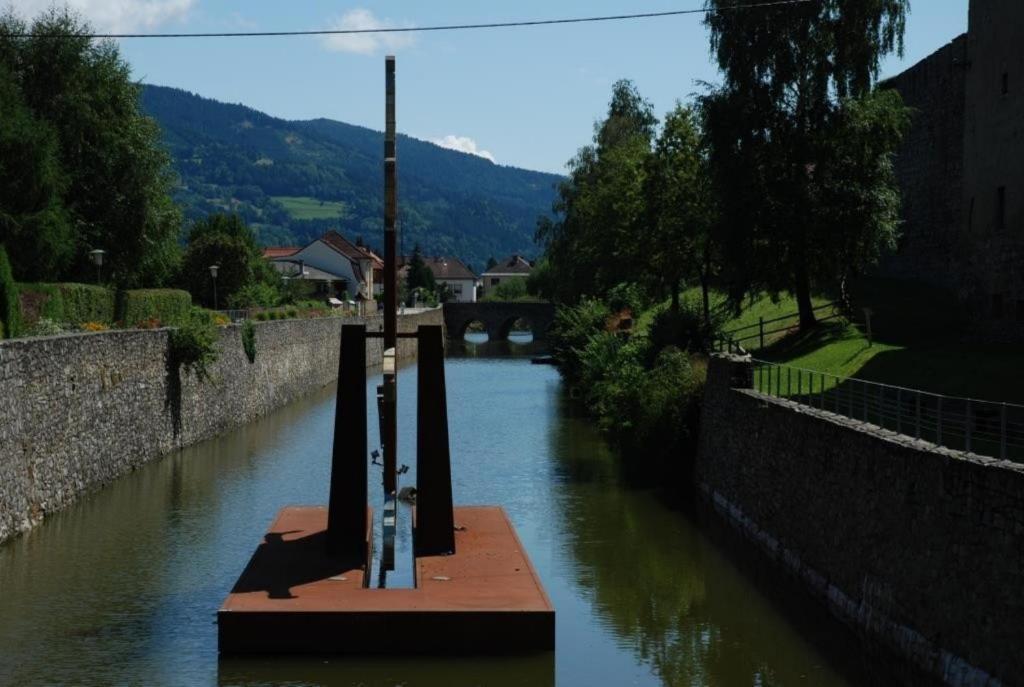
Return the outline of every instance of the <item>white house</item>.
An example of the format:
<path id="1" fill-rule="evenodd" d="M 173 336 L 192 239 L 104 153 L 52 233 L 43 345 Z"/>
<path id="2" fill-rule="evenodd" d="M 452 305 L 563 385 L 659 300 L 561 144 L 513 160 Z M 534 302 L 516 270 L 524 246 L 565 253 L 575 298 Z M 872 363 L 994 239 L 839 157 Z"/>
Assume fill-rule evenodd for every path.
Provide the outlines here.
<path id="1" fill-rule="evenodd" d="M 530 262 L 520 255 L 512 255 L 489 268 L 481 275 L 482 287 L 482 296 L 485 296 L 503 281 L 509 281 L 513 279 L 525 279 L 532 272 L 532 266 Z"/>
<path id="2" fill-rule="evenodd" d="M 477 290 L 479 279 L 459 258 L 446 256 L 436 257 L 422 256 L 423 263 L 431 270 L 436 282 L 447 286 L 452 294 L 454 302 L 476 302 Z M 407 276 L 407 267 L 411 257 L 403 257 L 400 262 L 399 275 L 399 280 L 405 280 Z"/>
<path id="3" fill-rule="evenodd" d="M 332 229 L 303 248 L 272 247 L 264 249 L 264 257 L 271 261 L 274 267 L 288 277 L 318 282 L 318 292 L 328 297 L 342 295 L 343 290 L 347 299 L 373 301 L 380 290 L 384 262 L 370 249 L 354 244 Z"/>

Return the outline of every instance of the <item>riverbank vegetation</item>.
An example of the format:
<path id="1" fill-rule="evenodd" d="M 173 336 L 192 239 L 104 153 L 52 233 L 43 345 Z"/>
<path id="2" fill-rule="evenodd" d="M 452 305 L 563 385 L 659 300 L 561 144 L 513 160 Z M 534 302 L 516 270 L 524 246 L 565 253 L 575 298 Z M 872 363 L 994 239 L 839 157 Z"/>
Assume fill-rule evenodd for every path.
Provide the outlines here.
<path id="1" fill-rule="evenodd" d="M 851 285 L 896 244 L 900 200 L 891 159 L 909 123 L 909 113 L 896 92 L 874 88 L 881 57 L 901 49 L 907 3 L 901 0 L 854 11 L 833 3 L 755 12 L 710 12 L 706 20 L 722 79 L 688 103 L 679 103 L 661 121 L 631 81 L 616 82 L 605 117 L 595 124 L 593 140 L 568 162 L 569 178 L 560 186 L 553 217 L 539 219 L 537 237 L 545 247 L 543 276 L 535 279 L 543 295 L 561 304 L 553 336 L 555 355 L 568 382 L 602 429 L 636 455 L 676 457 L 690 439 L 701 385 L 702 360 L 720 331 L 768 319 L 789 307 L 798 313 L 793 329 L 807 335 L 819 329 L 815 307 L 834 300 L 847 316 L 852 311 Z"/>

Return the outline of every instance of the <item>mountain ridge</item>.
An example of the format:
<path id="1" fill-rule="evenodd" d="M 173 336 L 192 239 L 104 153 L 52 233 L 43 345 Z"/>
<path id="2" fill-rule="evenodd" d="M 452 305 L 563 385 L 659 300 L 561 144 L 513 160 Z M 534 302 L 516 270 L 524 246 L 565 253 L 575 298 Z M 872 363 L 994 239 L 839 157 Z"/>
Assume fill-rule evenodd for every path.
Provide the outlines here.
<path id="1" fill-rule="evenodd" d="M 225 103 L 175 88 L 147 85 L 142 90 L 142 108 L 160 124 L 180 182 L 175 194 L 189 220 L 220 211 L 237 212 L 252 226 L 262 245 L 302 245 L 334 227 L 354 240 L 360 237 L 373 247 L 383 245 L 382 131 L 325 118 L 285 121 L 240 103 Z M 561 176 L 497 164 L 478 156 L 400 134 L 398 138 L 401 250 L 410 251 L 419 244 L 425 254 L 457 256 L 479 269 L 487 259 L 513 253 L 538 254 L 533 238 L 537 217 L 548 214 Z"/>

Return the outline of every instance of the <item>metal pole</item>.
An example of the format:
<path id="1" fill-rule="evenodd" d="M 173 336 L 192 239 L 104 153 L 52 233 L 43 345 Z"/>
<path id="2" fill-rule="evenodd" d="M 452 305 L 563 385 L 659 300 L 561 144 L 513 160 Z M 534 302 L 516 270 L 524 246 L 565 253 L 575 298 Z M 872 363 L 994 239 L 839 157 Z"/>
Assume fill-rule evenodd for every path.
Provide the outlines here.
<path id="1" fill-rule="evenodd" d="M 1000 458 L 1005 461 L 1007 457 L 1007 407 L 1005 403 L 1001 404 L 1000 429 Z"/>
<path id="2" fill-rule="evenodd" d="M 921 395 L 920 391 L 916 391 L 915 408 L 915 438 L 920 439 L 921 437 Z"/>
<path id="3" fill-rule="evenodd" d="M 218 302 L 217 294 L 217 282 L 216 277 L 213 277 L 213 288 L 214 296 L 213 300 L 214 310 L 217 311 L 217 300 Z"/>
<path id="4" fill-rule="evenodd" d="M 764 320 L 763 316 L 759 318 L 759 339 L 760 347 L 762 350 L 765 346 L 764 335 Z"/>
<path id="5" fill-rule="evenodd" d="M 972 415 L 972 403 L 971 399 L 967 399 L 965 425 L 965 446 L 966 452 L 970 453 L 972 449 L 972 432 L 973 428 Z"/>
<path id="6" fill-rule="evenodd" d="M 862 389 L 863 411 L 864 421 L 867 425 L 868 421 L 868 384 L 866 381 L 862 383 Z"/>
<path id="7" fill-rule="evenodd" d="M 396 121 L 395 56 L 387 56 L 385 62 L 386 92 L 386 114 L 384 147 L 385 179 L 384 237 L 385 249 L 384 282 L 384 351 L 390 350 L 397 359 L 397 316 L 396 267 L 397 181 Z M 386 495 L 393 495 L 397 490 L 397 435 L 396 420 L 397 386 L 396 374 L 384 374 L 384 407 L 385 411 L 384 426 L 386 436 L 382 437 L 384 453 L 384 464 L 383 487 Z"/>
<path id="8" fill-rule="evenodd" d="M 902 433 L 902 388 L 897 388 L 896 411 L 896 433 Z"/>

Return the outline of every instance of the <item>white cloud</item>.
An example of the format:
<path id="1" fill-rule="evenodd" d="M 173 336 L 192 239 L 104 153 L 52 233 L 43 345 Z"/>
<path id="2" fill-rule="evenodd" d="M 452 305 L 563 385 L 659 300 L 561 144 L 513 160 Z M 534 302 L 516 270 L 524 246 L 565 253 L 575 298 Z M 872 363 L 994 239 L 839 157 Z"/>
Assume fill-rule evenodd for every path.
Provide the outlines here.
<path id="1" fill-rule="evenodd" d="M 493 163 L 496 162 L 494 156 L 489 151 L 480 149 L 474 139 L 468 137 L 452 135 L 448 135 L 441 138 L 431 139 L 431 142 L 441 147 L 458 151 L 478 156 L 487 159 Z"/>
<path id="2" fill-rule="evenodd" d="M 412 45 L 414 41 L 413 35 L 405 33 L 372 33 L 366 34 L 331 35 L 325 37 L 324 44 L 330 50 L 368 55 L 373 55 L 382 51 L 392 51 Z M 358 8 L 349 11 L 331 23 L 329 28 L 337 30 L 360 30 L 394 28 L 403 28 L 388 20 L 380 20 L 368 9 Z"/>
<path id="3" fill-rule="evenodd" d="M 125 33 L 146 30 L 152 30 L 163 24 L 177 20 L 182 20 L 196 4 L 198 0 L 64 0 L 56 3 L 52 0 L 20 0 L 17 4 L 18 13 L 29 21 L 55 4 L 59 7 L 65 5 L 81 14 L 93 27 L 96 31 L 110 33 Z"/>

